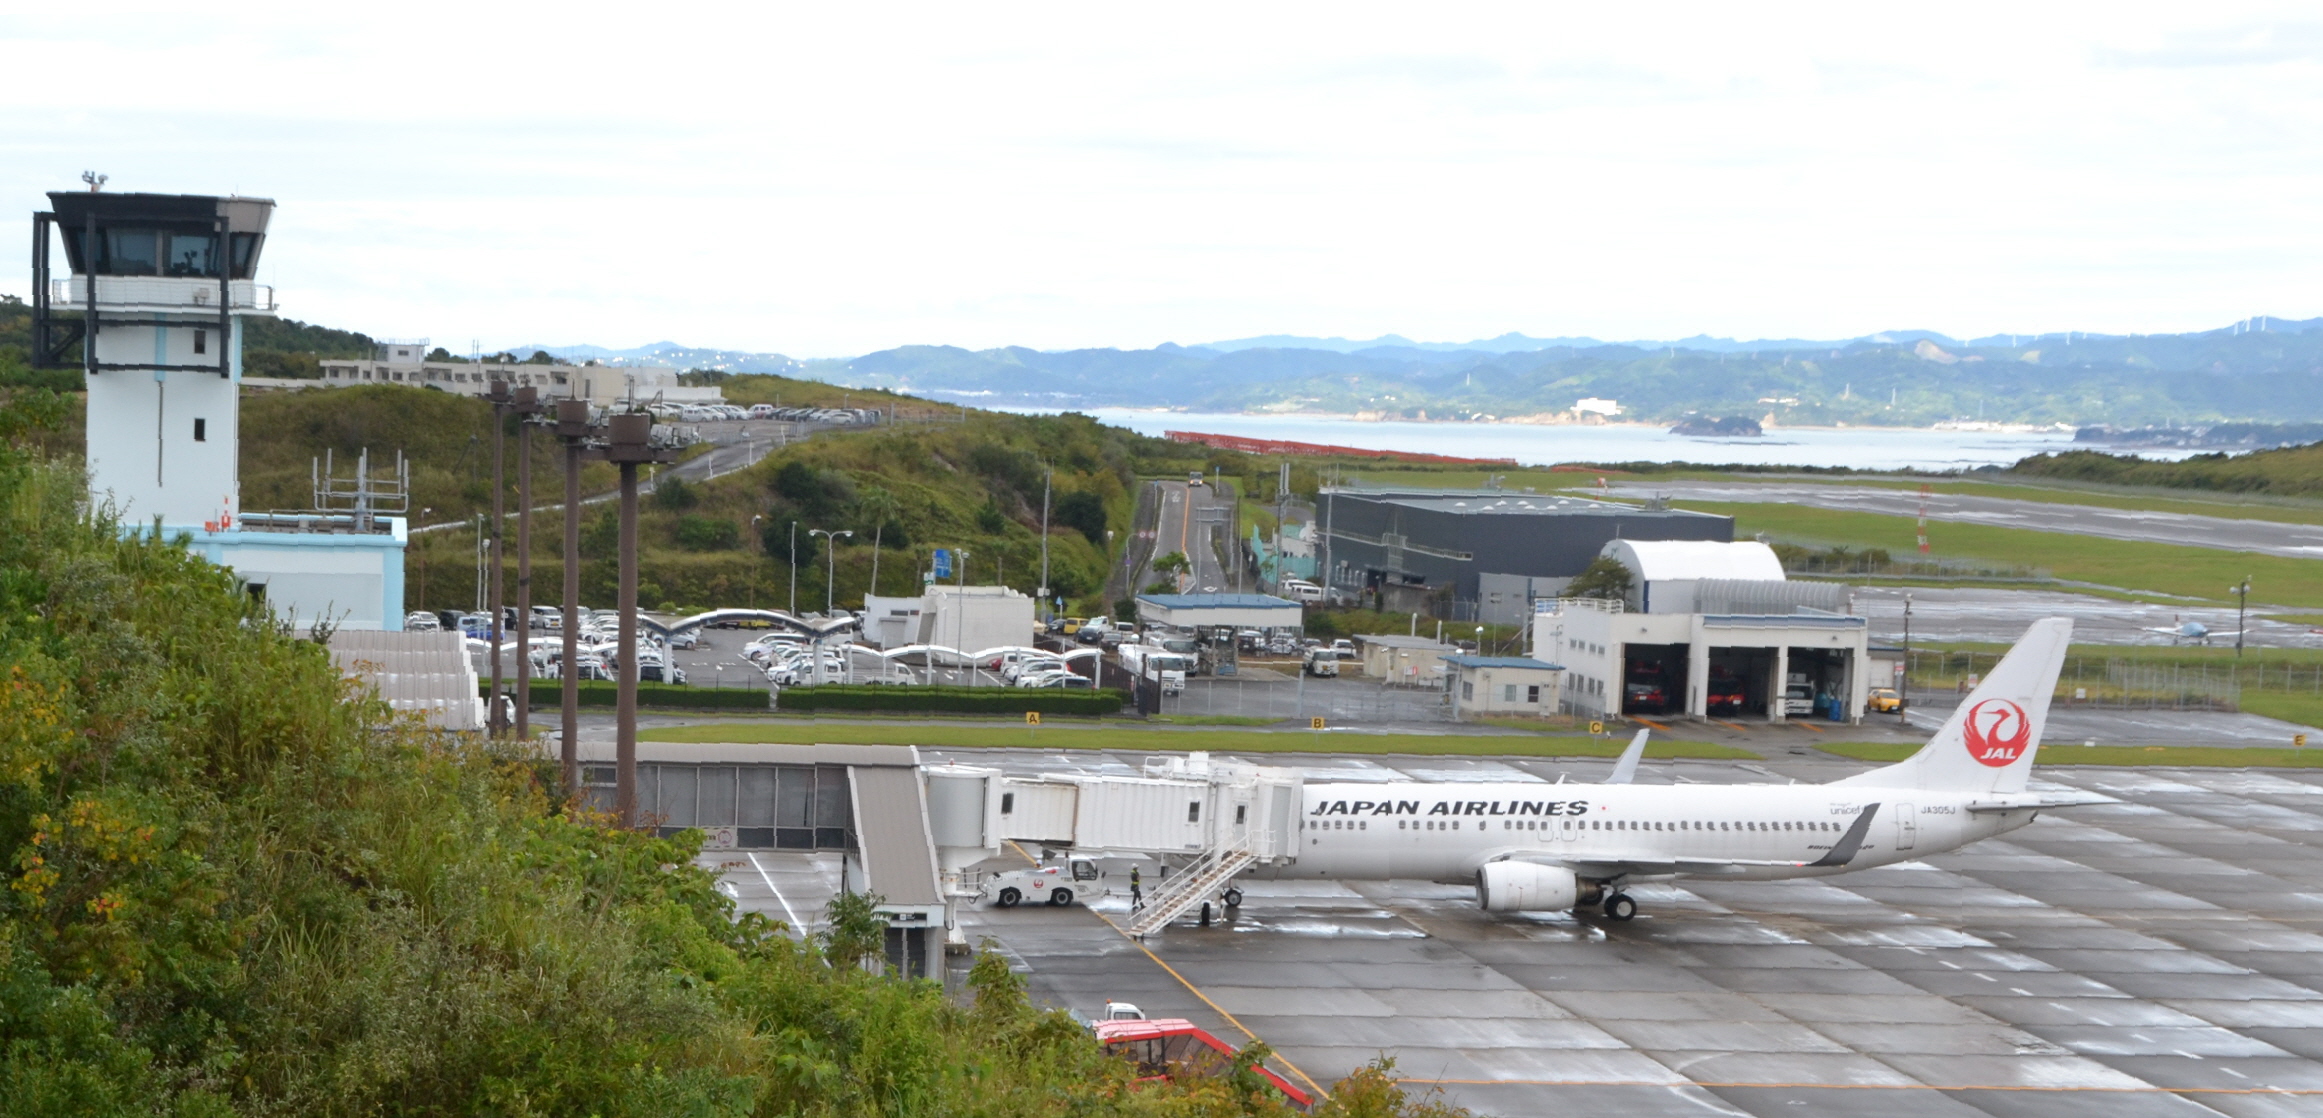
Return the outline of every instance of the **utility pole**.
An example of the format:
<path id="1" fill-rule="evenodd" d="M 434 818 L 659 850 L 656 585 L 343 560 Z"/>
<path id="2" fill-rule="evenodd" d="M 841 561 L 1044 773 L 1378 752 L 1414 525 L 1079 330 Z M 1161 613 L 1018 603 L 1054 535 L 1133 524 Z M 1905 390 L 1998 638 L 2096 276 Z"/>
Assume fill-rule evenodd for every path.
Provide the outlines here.
<path id="1" fill-rule="evenodd" d="M 637 468 L 641 463 L 674 461 L 676 455 L 651 444 L 652 417 L 649 413 L 633 412 L 610 416 L 606 457 L 620 468 L 620 548 L 618 594 L 616 791 L 615 809 L 618 825 L 627 830 L 637 826 L 636 703 L 639 670 L 637 654 L 638 530 Z"/>
<path id="2" fill-rule="evenodd" d="M 2245 636 L 2244 631 L 2247 627 L 2247 597 L 2250 590 L 2251 580 L 2248 576 L 2237 585 L 2229 588 L 2229 592 L 2238 595 L 2238 624 L 2235 643 L 2236 655 L 2238 659 L 2242 657 L 2245 644 Z"/>
<path id="3" fill-rule="evenodd" d="M 1898 705 L 1899 723 L 1908 725 L 1908 713 L 1909 697 L 1908 690 L 1911 635 L 1912 596 L 1908 591 L 1905 597 L 1903 653 L 1902 671 L 1898 678 Z"/>
<path id="4" fill-rule="evenodd" d="M 796 596 L 797 570 L 796 542 L 797 522 L 795 516 L 790 523 L 789 560 L 790 584 L 788 611 L 793 617 L 797 616 Z"/>
<path id="5" fill-rule="evenodd" d="M 493 503 L 490 558 L 489 623 L 491 681 L 487 723 L 489 735 L 495 739 L 504 736 L 509 728 L 501 710 L 504 677 L 502 645 L 505 639 L 504 561 L 505 481 L 504 463 L 506 415 L 513 400 L 506 380 L 492 380 L 485 398 L 493 409 Z"/>
<path id="6" fill-rule="evenodd" d="M 578 659 L 580 536 L 580 473 L 582 452 L 590 430 L 588 402 L 579 398 L 558 401 L 556 433 L 565 446 L 561 643 L 561 705 L 562 725 L 560 756 L 565 795 L 577 798 L 581 789 L 578 756 Z"/>
<path id="7" fill-rule="evenodd" d="M 750 588 L 749 601 L 750 608 L 756 609 L 755 595 L 760 575 L 765 547 L 763 538 L 759 526 L 764 520 L 763 515 L 753 515 L 751 519 L 751 533 L 753 544 L 753 575 Z"/>
<path id="8" fill-rule="evenodd" d="M 1044 487 L 1041 535 L 1041 571 L 1037 590 L 1036 615 L 1045 615 L 1047 609 L 1049 573 L 1049 542 L 1051 495 L 1053 479 L 1053 469 L 1046 469 L 1044 473 Z"/>

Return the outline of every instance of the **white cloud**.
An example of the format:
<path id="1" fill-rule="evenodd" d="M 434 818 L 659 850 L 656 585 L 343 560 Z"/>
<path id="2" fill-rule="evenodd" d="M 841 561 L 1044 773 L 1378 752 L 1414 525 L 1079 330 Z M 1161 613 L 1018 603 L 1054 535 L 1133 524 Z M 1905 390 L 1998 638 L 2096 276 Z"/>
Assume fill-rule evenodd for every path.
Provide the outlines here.
<path id="1" fill-rule="evenodd" d="M 1966 334 L 2057 329 L 2160 331 L 2210 326 L 2251 313 L 2323 314 L 2313 260 L 2323 247 L 2318 28 L 2299 8 L 1942 9 L 1709 7 L 1630 13 L 1511 7 L 1181 6 L 1144 13 L 1083 8 L 399 7 L 384 15 L 246 5 L 0 16 L 0 178 L 25 214 L 88 167 L 112 174 L 114 189 L 268 194 L 282 202 L 266 268 L 293 316 L 381 333 L 497 343 L 655 340 L 840 355 L 902 343 L 1136 345 L 1279 332 L 1459 339 L 1519 330 L 1537 334 L 1817 336 L 1916 326 Z"/>

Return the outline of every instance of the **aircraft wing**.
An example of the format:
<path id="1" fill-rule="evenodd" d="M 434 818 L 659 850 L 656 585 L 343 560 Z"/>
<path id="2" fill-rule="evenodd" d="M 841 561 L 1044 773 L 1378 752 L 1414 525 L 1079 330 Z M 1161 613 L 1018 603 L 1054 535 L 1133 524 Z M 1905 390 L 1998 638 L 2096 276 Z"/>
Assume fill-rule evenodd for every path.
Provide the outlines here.
<path id="1" fill-rule="evenodd" d="M 1965 806 L 1968 812 L 1977 814 L 2087 806 L 2096 806 L 2123 803 L 2120 799 L 2095 793 L 2074 791 L 2045 793 L 2027 792 L 1972 801 Z"/>
<path id="2" fill-rule="evenodd" d="M 1490 855 L 1485 861 L 1514 860 L 1566 867 L 1583 878 L 1607 880 L 1629 876 L 1644 877 L 1681 875 L 1698 876 L 1736 875 L 1753 868 L 1787 868 L 1842 867 L 1852 862 L 1864 841 L 1881 804 L 1867 804 L 1841 838 L 1819 860 L 1707 859 L 1674 858 L 1663 853 L 1597 854 L 1582 858 L 1560 856 L 1559 852 L 1537 849 L 1515 849 Z"/>
<path id="3" fill-rule="evenodd" d="M 1644 728 L 1637 731 L 1631 742 L 1619 757 L 1613 770 L 1604 783 L 1610 785 L 1628 784 L 1632 782 L 1650 733 L 1650 728 Z"/>

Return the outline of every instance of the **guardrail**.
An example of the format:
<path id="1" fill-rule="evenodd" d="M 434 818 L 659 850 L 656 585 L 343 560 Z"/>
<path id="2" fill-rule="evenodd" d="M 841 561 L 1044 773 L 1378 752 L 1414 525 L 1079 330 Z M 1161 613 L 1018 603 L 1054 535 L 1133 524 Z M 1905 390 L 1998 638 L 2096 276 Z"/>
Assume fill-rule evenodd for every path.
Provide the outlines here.
<path id="1" fill-rule="evenodd" d="M 195 278 L 96 276 L 96 302 L 101 311 L 132 307 L 215 312 L 221 292 L 217 279 Z M 248 280 L 227 282 L 228 309 L 271 313 L 276 307 L 273 287 Z M 56 312 L 69 312 L 86 307 L 89 277 L 79 276 L 51 281 L 50 305 Z"/>

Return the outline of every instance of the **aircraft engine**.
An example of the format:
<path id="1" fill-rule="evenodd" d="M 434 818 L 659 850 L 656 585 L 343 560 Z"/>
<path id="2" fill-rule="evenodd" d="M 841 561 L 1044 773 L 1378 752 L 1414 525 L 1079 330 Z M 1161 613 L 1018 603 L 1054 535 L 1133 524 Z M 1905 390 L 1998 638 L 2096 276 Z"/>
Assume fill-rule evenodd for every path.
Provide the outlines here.
<path id="1" fill-rule="evenodd" d="M 1570 869 L 1517 861 L 1494 861 L 1481 866 L 1477 871 L 1476 888 L 1479 907 L 1488 912 L 1542 912 L 1571 910 L 1579 904 L 1584 887 Z"/>

